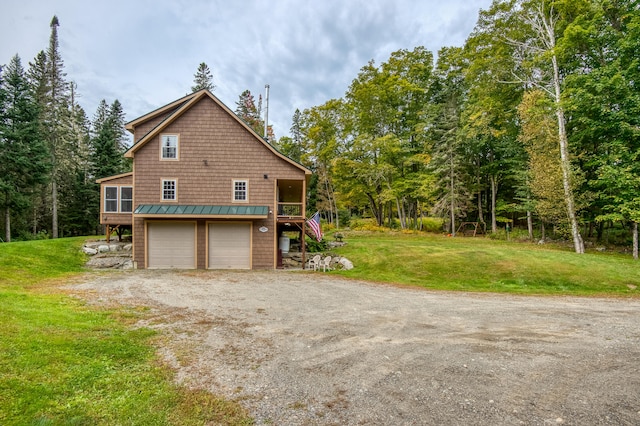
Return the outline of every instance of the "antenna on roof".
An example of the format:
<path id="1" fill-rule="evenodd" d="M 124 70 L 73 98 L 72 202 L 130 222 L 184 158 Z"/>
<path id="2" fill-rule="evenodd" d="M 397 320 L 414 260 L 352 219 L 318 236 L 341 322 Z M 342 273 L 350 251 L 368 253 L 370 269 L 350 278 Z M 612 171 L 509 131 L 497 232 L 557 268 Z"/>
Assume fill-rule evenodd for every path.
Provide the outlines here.
<path id="1" fill-rule="evenodd" d="M 269 100 L 269 88 L 270 88 L 269 84 L 266 84 L 265 87 L 266 94 L 265 95 L 265 113 L 264 134 L 264 139 L 267 140 L 268 132 L 268 120 Z"/>

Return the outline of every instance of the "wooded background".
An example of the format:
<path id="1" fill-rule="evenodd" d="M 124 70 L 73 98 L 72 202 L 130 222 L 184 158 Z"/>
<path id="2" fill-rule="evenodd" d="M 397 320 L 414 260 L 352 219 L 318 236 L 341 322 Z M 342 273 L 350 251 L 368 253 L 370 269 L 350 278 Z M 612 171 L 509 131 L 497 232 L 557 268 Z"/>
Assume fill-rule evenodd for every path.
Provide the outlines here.
<path id="1" fill-rule="evenodd" d="M 266 137 L 279 150 L 314 171 L 307 209 L 321 211 L 324 219 L 339 228 L 356 218 L 371 218 L 377 226 L 404 229 L 423 229 L 426 216 L 444 217 L 446 232 L 454 235 L 461 221 L 480 222 L 491 234 L 508 227 L 524 230 L 529 239 L 551 238 L 571 240 L 576 253 L 584 252 L 584 239 L 632 245 L 637 256 L 637 223 L 640 219 L 640 6 L 633 0 L 496 0 L 488 10 L 481 11 L 475 28 L 462 47 L 445 47 L 435 53 L 420 47 L 393 52 L 385 63 L 365 63 L 342 97 L 293 114 L 290 135 L 277 138 L 269 128 Z M 93 234 L 98 232 L 98 178 L 130 170 L 122 155 L 128 143 L 124 133 L 124 113 L 119 101 L 101 102 L 91 120 L 77 103 L 77 87 L 66 79 L 57 39 L 58 18 L 53 17 L 49 47 L 34 58 L 25 71 L 17 55 L 0 71 L 0 205 L 6 240 Z M 235 112 L 262 135 L 264 131 L 261 97 L 256 102 L 248 89 L 239 96 Z M 203 62 L 197 71 L 191 91 L 204 87 L 214 90 L 209 69 Z"/>

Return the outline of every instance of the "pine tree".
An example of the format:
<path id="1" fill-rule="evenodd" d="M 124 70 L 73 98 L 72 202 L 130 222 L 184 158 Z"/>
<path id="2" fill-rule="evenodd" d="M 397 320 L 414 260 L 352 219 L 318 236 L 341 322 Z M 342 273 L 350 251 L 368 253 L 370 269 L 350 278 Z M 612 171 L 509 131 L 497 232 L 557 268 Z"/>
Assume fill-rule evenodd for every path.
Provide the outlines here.
<path id="1" fill-rule="evenodd" d="M 100 103 L 93 120 L 93 128 L 91 142 L 91 172 L 93 177 L 97 179 L 118 174 L 124 172 L 127 168 L 121 159 L 126 148 L 124 136 L 124 114 L 120 102 L 116 100 L 109 107 L 104 99 Z"/>
<path id="2" fill-rule="evenodd" d="M 37 104 L 32 97 L 27 79 L 17 54 L 3 71 L 0 86 L 0 157 L 0 198 L 5 215 L 5 240 L 10 241 L 12 236 L 11 223 L 12 214 L 20 214 L 29 207 L 30 195 L 38 185 L 45 182 L 48 170 L 48 154 L 39 129 Z"/>
<path id="3" fill-rule="evenodd" d="M 278 150 L 288 157 L 298 162 L 301 162 L 303 154 L 303 137 L 301 125 L 301 113 L 299 109 L 296 109 L 292 118 L 292 125 L 290 129 L 291 137 L 284 136 L 279 139 L 278 144 Z"/>
<path id="4" fill-rule="evenodd" d="M 209 68 L 206 63 L 202 62 L 198 67 L 196 74 L 194 76 L 194 86 L 190 87 L 192 92 L 196 92 L 203 89 L 206 89 L 212 92 L 216 87 L 213 83 L 213 76 Z"/>
<path id="5" fill-rule="evenodd" d="M 123 155 L 129 147 L 125 131 L 125 125 L 126 117 L 121 104 L 117 98 L 116 100 L 114 100 L 109 109 L 109 116 L 108 118 L 113 129 L 115 140 L 117 150 L 121 153 L 120 158 L 121 161 L 120 172 L 124 172 L 129 169 L 128 164 L 125 164 Z"/>
<path id="6" fill-rule="evenodd" d="M 432 87 L 432 99 L 426 110 L 428 135 L 432 142 L 431 161 L 429 166 L 437 181 L 437 188 L 434 194 L 435 202 L 432 212 L 447 218 L 450 234 L 455 236 L 457 219 L 465 217 L 470 207 L 471 195 L 469 190 L 468 159 L 461 134 L 461 119 L 463 104 L 466 96 L 462 69 L 459 65 L 459 51 L 454 48 L 444 48 L 440 50 L 436 73 L 437 78 Z"/>
<path id="7" fill-rule="evenodd" d="M 264 122 L 261 118 L 261 96 L 257 107 L 254 97 L 249 90 L 245 90 L 239 97 L 239 99 L 236 103 L 236 109 L 235 113 L 259 135 L 263 135 L 264 131 Z"/>
<path id="8" fill-rule="evenodd" d="M 76 84 L 72 81 L 70 85 L 71 93 L 69 106 L 70 122 L 71 126 L 69 136 L 69 144 L 68 148 L 71 156 L 63 171 L 64 178 L 59 189 L 61 197 L 64 201 L 60 206 L 59 218 L 60 228 L 64 230 L 66 235 L 87 235 L 96 231 L 98 222 L 99 199 L 95 189 L 95 179 L 91 177 L 89 122 L 84 111 L 77 102 Z"/>
<path id="9" fill-rule="evenodd" d="M 69 153 L 67 152 L 66 139 L 69 127 L 68 102 L 69 87 L 65 80 L 65 74 L 63 70 L 63 62 L 59 52 L 58 32 L 59 20 L 55 15 L 50 24 L 51 31 L 49 45 L 46 54 L 46 62 L 44 80 L 37 83 L 39 87 L 44 88 L 42 103 L 42 122 L 46 129 L 45 136 L 51 158 L 51 172 L 50 176 L 51 190 L 51 234 L 53 238 L 58 238 L 58 231 L 59 221 L 58 217 L 59 199 L 58 191 L 63 175 L 65 161 L 69 159 Z"/>
<path id="10" fill-rule="evenodd" d="M 38 104 L 42 106 L 46 104 L 46 99 L 48 91 L 47 66 L 47 57 L 45 51 L 40 51 L 34 59 L 34 61 L 29 63 L 29 68 L 26 74 L 32 93 L 33 98 Z"/>

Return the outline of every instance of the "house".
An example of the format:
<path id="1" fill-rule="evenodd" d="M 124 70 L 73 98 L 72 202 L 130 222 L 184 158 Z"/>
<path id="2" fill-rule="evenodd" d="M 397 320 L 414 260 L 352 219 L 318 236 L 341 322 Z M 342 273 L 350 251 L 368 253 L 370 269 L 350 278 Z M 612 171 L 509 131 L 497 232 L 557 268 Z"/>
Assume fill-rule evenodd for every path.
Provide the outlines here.
<path id="1" fill-rule="evenodd" d="M 238 117 L 208 90 L 201 90 L 174 101 L 126 124 L 125 128 L 133 134 L 133 145 L 124 155 L 133 161 L 133 172 L 97 180 L 101 186 L 100 223 L 107 226 L 107 232 L 129 228 L 132 232 L 134 265 L 138 268 L 252 269 L 272 269 L 279 266 L 281 244 L 288 244 L 287 238 L 280 238 L 285 231 L 299 232 L 303 243 L 305 231 L 305 194 L 311 171 L 280 153 Z"/>

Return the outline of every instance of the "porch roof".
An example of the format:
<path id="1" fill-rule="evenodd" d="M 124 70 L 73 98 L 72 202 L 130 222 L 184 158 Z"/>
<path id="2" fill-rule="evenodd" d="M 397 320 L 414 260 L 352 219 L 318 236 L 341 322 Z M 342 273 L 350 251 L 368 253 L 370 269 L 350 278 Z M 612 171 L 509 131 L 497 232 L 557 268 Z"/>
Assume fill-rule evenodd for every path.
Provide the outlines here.
<path id="1" fill-rule="evenodd" d="M 268 217 L 270 207 L 266 206 L 238 205 L 184 205 L 176 204 L 172 205 L 160 204 L 142 204 L 137 207 L 133 214 L 140 217 L 165 217 L 169 216 L 217 218 L 263 219 Z"/>

